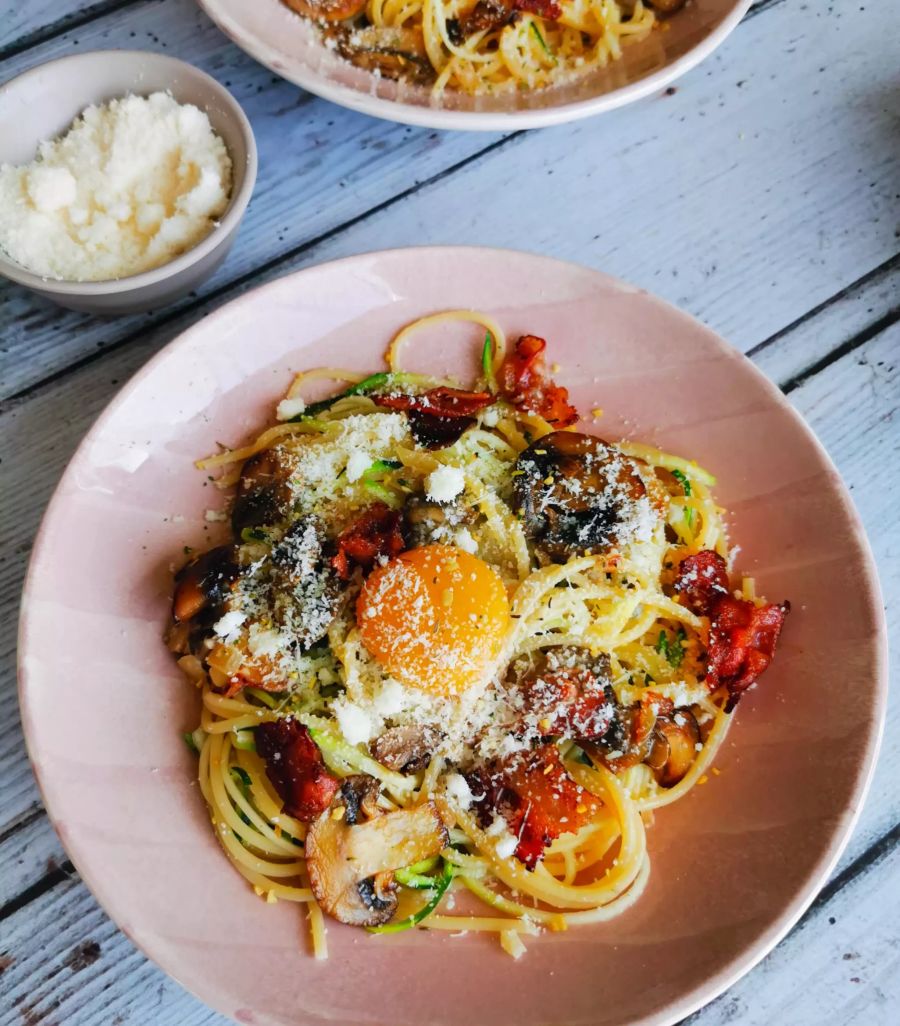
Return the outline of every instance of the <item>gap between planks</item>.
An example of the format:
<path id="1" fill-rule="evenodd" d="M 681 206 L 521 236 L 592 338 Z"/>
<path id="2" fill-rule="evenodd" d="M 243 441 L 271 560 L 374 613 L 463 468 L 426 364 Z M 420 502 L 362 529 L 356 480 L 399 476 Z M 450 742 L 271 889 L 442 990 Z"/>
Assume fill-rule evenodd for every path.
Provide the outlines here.
<path id="1" fill-rule="evenodd" d="M 814 306 L 790 323 L 767 338 L 748 349 L 745 355 L 753 360 L 760 354 L 813 318 L 824 312 L 828 307 L 849 297 L 855 292 L 866 286 L 891 276 L 900 269 L 900 252 L 899 252 L 838 291 L 821 303 Z"/>
<path id="2" fill-rule="evenodd" d="M 59 866 L 49 871 L 19 894 L 0 908 L 0 923 L 9 918 L 35 900 L 48 892 L 61 883 L 72 878 L 77 875 L 74 865 L 68 860 Z"/>
<path id="3" fill-rule="evenodd" d="M 116 12 L 134 4 L 140 0 L 100 0 L 77 12 L 62 16 L 50 24 L 28 32 L 0 48 L 0 61 L 14 57 L 68 32 L 79 29 L 100 18 Z"/>
<path id="4" fill-rule="evenodd" d="M 900 306 L 894 308 L 860 332 L 787 381 L 781 388 L 784 394 L 788 395 L 798 387 L 837 361 L 860 347 L 895 324 L 900 318 Z"/>
<path id="5" fill-rule="evenodd" d="M 46 814 L 44 808 L 39 805 L 35 805 L 30 809 L 10 822 L 10 823 L 0 834 L 0 846 L 2 844 L 21 830 L 30 826 Z"/>

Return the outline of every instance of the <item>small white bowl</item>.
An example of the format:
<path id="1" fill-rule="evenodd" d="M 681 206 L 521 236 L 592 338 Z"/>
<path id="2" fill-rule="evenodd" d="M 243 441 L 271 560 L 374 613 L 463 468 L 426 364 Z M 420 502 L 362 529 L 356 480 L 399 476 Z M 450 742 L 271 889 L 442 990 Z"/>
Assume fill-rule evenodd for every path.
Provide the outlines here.
<path id="1" fill-rule="evenodd" d="M 58 304 L 76 310 L 105 315 L 118 315 L 159 308 L 190 292 L 215 271 L 227 255 L 251 195 L 257 174 L 257 151 L 250 122 L 230 93 L 210 76 L 187 63 L 168 56 L 142 51 L 111 50 L 87 52 L 50 61 L 26 71 L 0 87 L 0 163 L 19 165 L 33 161 L 40 142 L 63 133 L 88 105 L 103 103 L 130 93 L 142 95 L 169 90 L 177 102 L 193 104 L 207 113 L 212 126 L 225 143 L 233 164 L 233 186 L 228 208 L 213 231 L 193 248 L 156 269 L 118 279 L 86 282 L 63 281 L 45 277 L 25 269 L 0 250 L 0 275 L 20 284 Z"/>

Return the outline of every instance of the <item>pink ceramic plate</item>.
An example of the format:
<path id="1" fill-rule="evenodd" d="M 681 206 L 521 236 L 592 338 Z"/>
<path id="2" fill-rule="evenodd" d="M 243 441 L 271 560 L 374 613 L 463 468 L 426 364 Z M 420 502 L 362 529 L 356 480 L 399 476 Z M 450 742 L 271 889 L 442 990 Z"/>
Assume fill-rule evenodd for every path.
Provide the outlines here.
<path id="1" fill-rule="evenodd" d="M 154 960 L 202 999 L 243 1023 L 413 1026 L 672 1023 L 725 989 L 769 950 L 800 915 L 831 870 L 855 821 L 875 760 L 886 694 L 885 635 L 875 570 L 859 521 L 829 459 L 774 386 L 710 330 L 643 292 L 587 269 L 515 252 L 429 247 L 361 256 L 296 273 L 248 294 L 196 324 L 137 374 L 94 426 L 69 466 L 42 525 L 27 583 L 21 625 L 21 702 L 31 758 L 55 827 L 80 873 L 116 922 Z M 170 572 L 184 545 L 203 546 L 214 532 L 203 513 L 223 500 L 192 465 L 194 458 L 259 431 L 296 370 L 324 363 L 369 371 L 379 367 L 386 342 L 400 326 L 427 312 L 466 305 L 490 311 L 513 336 L 524 331 L 548 337 L 564 383 L 582 410 L 603 406 L 602 434 L 642 438 L 695 458 L 719 475 L 718 497 L 728 507 L 741 562 L 773 599 L 791 598 L 793 607 L 775 665 L 745 701 L 717 764 L 722 773 L 658 815 L 648 837 L 653 868 L 648 890 L 635 907 L 613 922 L 530 939 L 527 957 L 515 963 L 489 938 L 412 932 L 384 938 L 329 924 L 330 961 L 318 964 L 307 953 L 306 928 L 295 905 L 262 903 L 229 865 L 213 837 L 180 732 L 196 723 L 198 699 L 160 642 L 170 598 Z M 416 356 L 425 365 L 463 339 L 438 334 Z"/>
<path id="2" fill-rule="evenodd" d="M 446 129 L 506 131 L 564 123 L 621 106 L 658 91 L 705 59 L 734 30 L 753 0 L 692 0 L 642 42 L 623 48 L 623 56 L 606 67 L 567 85 L 546 89 L 475 98 L 449 93 L 438 101 L 431 100 L 430 89 L 379 78 L 340 59 L 324 45 L 314 25 L 286 8 L 279 0 L 197 0 L 202 8 L 240 48 L 281 76 L 311 92 L 340 105 L 378 117 L 409 124 Z"/>

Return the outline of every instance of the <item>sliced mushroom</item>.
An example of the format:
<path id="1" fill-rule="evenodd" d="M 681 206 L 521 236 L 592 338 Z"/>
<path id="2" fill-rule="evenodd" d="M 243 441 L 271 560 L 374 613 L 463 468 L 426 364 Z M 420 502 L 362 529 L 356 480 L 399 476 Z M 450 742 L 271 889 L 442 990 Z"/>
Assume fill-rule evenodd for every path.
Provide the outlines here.
<path id="1" fill-rule="evenodd" d="M 354 825 L 360 822 L 380 816 L 383 812 L 378 807 L 377 802 L 380 790 L 377 780 L 365 774 L 356 774 L 344 779 L 341 786 L 341 802 L 344 806 L 345 811 L 342 818 L 347 825 Z"/>
<path id="2" fill-rule="evenodd" d="M 640 701 L 626 707 L 616 706 L 612 720 L 606 734 L 593 743 L 589 742 L 583 746 L 590 756 L 617 773 L 645 761 L 649 752 L 656 726 L 660 719 L 672 713 L 673 705 L 671 701 L 651 692 L 645 692 Z"/>
<path id="3" fill-rule="evenodd" d="M 342 923 L 360 926 L 373 926 L 387 922 L 396 910 L 397 900 L 394 890 L 393 871 L 438 854 L 448 841 L 447 830 L 433 802 L 388 813 L 381 813 L 371 800 L 371 791 L 362 791 L 358 778 L 349 778 L 332 804 L 312 825 L 306 839 L 307 868 L 313 893 L 324 910 Z"/>
<path id="4" fill-rule="evenodd" d="M 335 21 L 341 21 L 356 16 L 365 8 L 367 0 L 282 0 L 287 6 L 298 13 L 314 20 Z"/>
<path id="5" fill-rule="evenodd" d="M 407 503 L 404 511 L 408 532 L 409 548 L 418 547 L 438 542 L 446 543 L 451 541 L 457 528 L 473 522 L 475 518 L 472 510 L 456 502 L 442 504 L 431 501 L 421 496 L 413 496 Z"/>
<path id="6" fill-rule="evenodd" d="M 591 758 L 600 762 L 612 771 L 617 773 L 643 762 L 648 752 L 651 734 L 657 718 L 647 707 L 636 704 L 627 708 L 617 707 L 614 715 L 606 734 L 595 742 L 585 742 L 582 746 Z"/>
<path id="7" fill-rule="evenodd" d="M 362 28 L 341 29 L 335 34 L 338 52 L 353 64 L 369 71 L 376 71 L 384 78 L 405 80 L 422 84 L 433 81 L 435 74 L 424 47 L 420 33 L 413 30 L 393 27 L 369 26 Z"/>
<path id="8" fill-rule="evenodd" d="M 367 49 L 363 50 L 342 48 L 340 52 L 356 66 L 371 73 L 377 71 L 382 78 L 393 80 L 405 80 L 415 84 L 427 85 L 435 78 L 432 66 L 426 60 L 411 53 L 384 49 Z"/>
<path id="9" fill-rule="evenodd" d="M 339 605 L 341 592 L 340 582 L 332 566 L 323 531 L 316 518 L 306 517 L 294 522 L 272 549 L 270 569 L 271 585 L 269 592 L 271 596 L 270 611 L 272 617 L 303 650 L 309 649 L 324 637 Z"/>
<path id="10" fill-rule="evenodd" d="M 649 751 L 645 760 L 660 786 L 668 788 L 678 783 L 687 773 L 697 756 L 697 745 L 700 741 L 700 729 L 694 717 L 687 709 L 677 709 L 674 714 L 658 717 L 651 739 Z"/>
<path id="11" fill-rule="evenodd" d="M 515 4 L 502 0 L 478 0 L 474 7 L 461 21 L 460 30 L 464 39 L 478 32 L 491 32 L 504 26 L 512 20 L 515 12 Z"/>
<path id="12" fill-rule="evenodd" d="M 175 575 L 176 587 L 173 599 L 173 618 L 178 624 L 196 618 L 204 610 L 214 616 L 219 611 L 233 584 L 241 573 L 234 546 L 221 546 L 212 549 L 191 560 Z"/>
<path id="13" fill-rule="evenodd" d="M 519 456 L 515 481 L 516 498 L 522 510 L 526 534 L 553 560 L 565 560 L 574 554 L 607 550 L 624 540 L 629 523 L 635 520 L 636 503 L 647 497 L 647 488 L 635 461 L 596 437 L 559 430 L 539 439 Z"/>
<path id="14" fill-rule="evenodd" d="M 370 747 L 373 757 L 390 769 L 397 771 L 415 771 L 423 768 L 427 765 L 431 754 L 439 740 L 439 733 L 433 728 L 425 726 L 399 726 L 390 728 L 372 743 Z"/>
<path id="15" fill-rule="evenodd" d="M 293 498 L 289 482 L 294 468 L 288 453 L 273 447 L 250 457 L 243 465 L 232 512 L 232 530 L 238 539 L 246 528 L 272 525 L 286 518 L 290 511 Z"/>
<path id="16" fill-rule="evenodd" d="M 647 0 L 656 12 L 667 15 L 675 12 L 681 9 L 687 0 Z"/>

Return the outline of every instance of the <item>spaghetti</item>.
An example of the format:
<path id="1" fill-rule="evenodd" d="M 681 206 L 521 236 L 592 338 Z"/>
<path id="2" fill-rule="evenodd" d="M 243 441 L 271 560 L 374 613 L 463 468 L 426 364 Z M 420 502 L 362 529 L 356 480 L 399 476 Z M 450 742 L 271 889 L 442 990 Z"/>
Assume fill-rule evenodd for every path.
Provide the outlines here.
<path id="1" fill-rule="evenodd" d="M 570 81 L 619 59 L 625 46 L 645 38 L 659 24 L 653 9 L 664 16 L 682 5 L 680 0 L 417 0 L 284 0 L 287 6 L 322 25 L 326 42 L 351 62 L 380 76 L 431 85 L 434 96 L 455 91 L 470 94 L 499 94 L 520 89 L 538 89 Z"/>
<path id="2" fill-rule="evenodd" d="M 451 310 L 408 325 L 390 344 L 387 370 L 367 377 L 352 371 L 322 370 L 299 374 L 279 409 L 287 419 L 249 445 L 199 461 L 237 489 L 232 508 L 233 542 L 194 558 L 178 573 L 168 644 L 203 697 L 200 724 L 186 739 L 199 755 L 198 777 L 216 835 L 236 869 L 266 902 L 293 901 L 306 906 L 315 957 L 326 957 L 325 914 L 381 934 L 414 927 L 496 933 L 506 952 L 520 958 L 528 934 L 612 919 L 638 900 L 650 875 L 645 833 L 654 810 L 679 799 L 708 774 L 741 695 L 770 663 L 787 608 L 757 600 L 752 580 L 731 591 L 727 535 L 710 474 L 692 462 L 634 442 L 613 445 L 571 429 L 578 415 L 543 366 L 544 340 L 526 335 L 509 347 L 500 325 L 481 313 Z M 464 320 L 486 333 L 477 391 L 403 370 L 404 352 L 444 320 Z M 337 397 L 307 405 L 301 397 L 308 382 L 324 377 L 347 385 Z"/>

